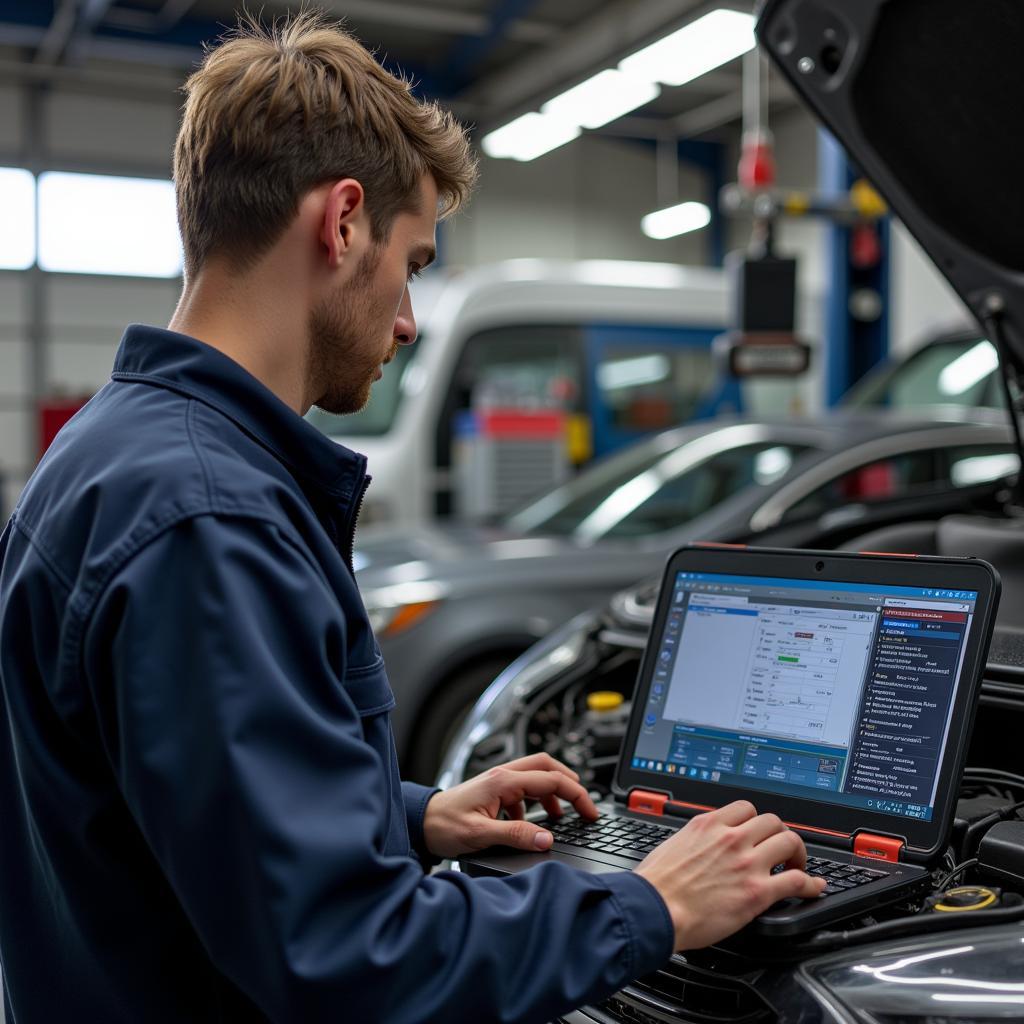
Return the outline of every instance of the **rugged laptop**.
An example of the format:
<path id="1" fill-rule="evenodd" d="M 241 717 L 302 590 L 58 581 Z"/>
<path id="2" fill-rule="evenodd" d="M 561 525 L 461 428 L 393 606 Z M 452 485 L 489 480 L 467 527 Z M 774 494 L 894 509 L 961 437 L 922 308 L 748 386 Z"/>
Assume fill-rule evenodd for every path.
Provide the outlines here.
<path id="1" fill-rule="evenodd" d="M 554 858 L 591 872 L 629 870 L 693 814 L 749 798 L 761 812 L 774 811 L 806 840 L 810 872 L 826 877 L 827 889 L 817 900 L 780 903 L 758 918 L 753 927 L 764 934 L 795 934 L 899 900 L 930 887 L 930 871 L 946 848 L 998 597 L 999 581 L 989 564 L 975 560 L 698 546 L 675 552 L 666 569 L 617 767 L 614 795 L 595 824 L 572 814 L 547 823 L 557 836 L 551 852 L 532 854 L 494 847 L 462 861 L 469 873 L 511 873 Z"/>

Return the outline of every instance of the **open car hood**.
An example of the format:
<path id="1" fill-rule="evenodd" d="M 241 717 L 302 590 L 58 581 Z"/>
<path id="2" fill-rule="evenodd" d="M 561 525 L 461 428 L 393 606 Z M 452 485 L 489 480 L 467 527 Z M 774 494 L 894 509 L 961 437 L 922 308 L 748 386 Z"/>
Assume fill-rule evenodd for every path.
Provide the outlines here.
<path id="1" fill-rule="evenodd" d="M 839 140 L 981 322 L 987 326 L 994 311 L 1002 320 L 1003 336 L 1015 364 L 1024 365 L 1024 245 L 1021 241 L 1024 206 L 1019 170 L 1024 162 L 1024 133 L 1019 122 L 1024 103 L 1024 63 L 1020 58 L 1020 40 L 1024 38 L 1024 4 L 1016 0 L 766 0 L 761 9 L 757 31 L 761 44 L 804 101 Z"/>

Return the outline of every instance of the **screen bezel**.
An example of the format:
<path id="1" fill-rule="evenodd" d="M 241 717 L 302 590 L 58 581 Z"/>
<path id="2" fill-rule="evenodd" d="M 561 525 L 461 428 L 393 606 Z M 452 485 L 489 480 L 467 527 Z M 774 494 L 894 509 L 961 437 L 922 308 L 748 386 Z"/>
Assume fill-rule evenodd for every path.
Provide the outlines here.
<path id="1" fill-rule="evenodd" d="M 788 823 L 837 832 L 828 839 L 835 843 L 863 831 L 904 838 L 909 859 L 927 859 L 945 844 L 956 801 L 957 787 L 950 785 L 962 772 L 993 624 L 1000 583 L 994 569 L 982 560 L 925 556 L 905 556 L 757 548 L 733 548 L 697 545 L 674 552 L 666 565 L 648 643 L 643 656 L 633 700 L 634 709 L 646 706 L 659 647 L 671 601 L 676 573 L 686 571 L 800 579 L 830 582 L 978 591 L 973 628 L 968 636 L 960 683 L 957 688 L 947 743 L 939 768 L 939 780 L 932 820 L 924 821 L 758 790 L 752 798 L 759 812 L 774 812 Z M 623 794 L 635 789 L 668 794 L 671 800 L 697 807 L 718 807 L 739 799 L 751 799 L 751 791 L 718 783 L 649 773 L 630 767 L 643 715 L 637 711 L 631 716 L 616 775 L 616 790 Z"/>

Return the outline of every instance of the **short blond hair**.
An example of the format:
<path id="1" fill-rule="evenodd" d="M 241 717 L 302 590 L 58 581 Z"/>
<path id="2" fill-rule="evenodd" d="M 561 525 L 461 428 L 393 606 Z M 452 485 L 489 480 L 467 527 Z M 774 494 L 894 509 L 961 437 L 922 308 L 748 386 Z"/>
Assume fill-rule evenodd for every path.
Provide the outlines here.
<path id="1" fill-rule="evenodd" d="M 418 209 L 421 180 L 428 173 L 437 185 L 441 217 L 452 213 L 468 198 L 478 171 L 465 129 L 435 103 L 417 100 L 410 83 L 387 72 L 354 37 L 319 11 L 307 11 L 265 27 L 248 15 L 211 50 L 183 87 L 186 99 L 174 155 L 174 177 L 187 276 L 195 273 L 212 254 L 222 255 L 237 267 L 250 266 L 273 245 L 296 214 L 303 195 L 329 180 L 351 177 L 362 183 L 374 240 L 385 240 L 397 213 Z"/>

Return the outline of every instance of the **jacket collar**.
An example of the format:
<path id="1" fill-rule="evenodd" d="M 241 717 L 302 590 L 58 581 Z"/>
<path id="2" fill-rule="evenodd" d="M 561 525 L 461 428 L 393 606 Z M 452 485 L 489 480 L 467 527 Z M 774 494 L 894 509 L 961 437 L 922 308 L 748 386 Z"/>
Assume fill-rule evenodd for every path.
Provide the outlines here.
<path id="1" fill-rule="evenodd" d="M 138 382 L 164 388 L 192 397 L 224 415 L 286 465 L 293 474 L 338 498 L 354 501 L 365 477 L 366 458 L 332 441 L 295 412 L 240 365 L 216 349 L 192 337 L 164 329 L 134 324 L 126 328 L 115 359 L 112 380 Z"/>

